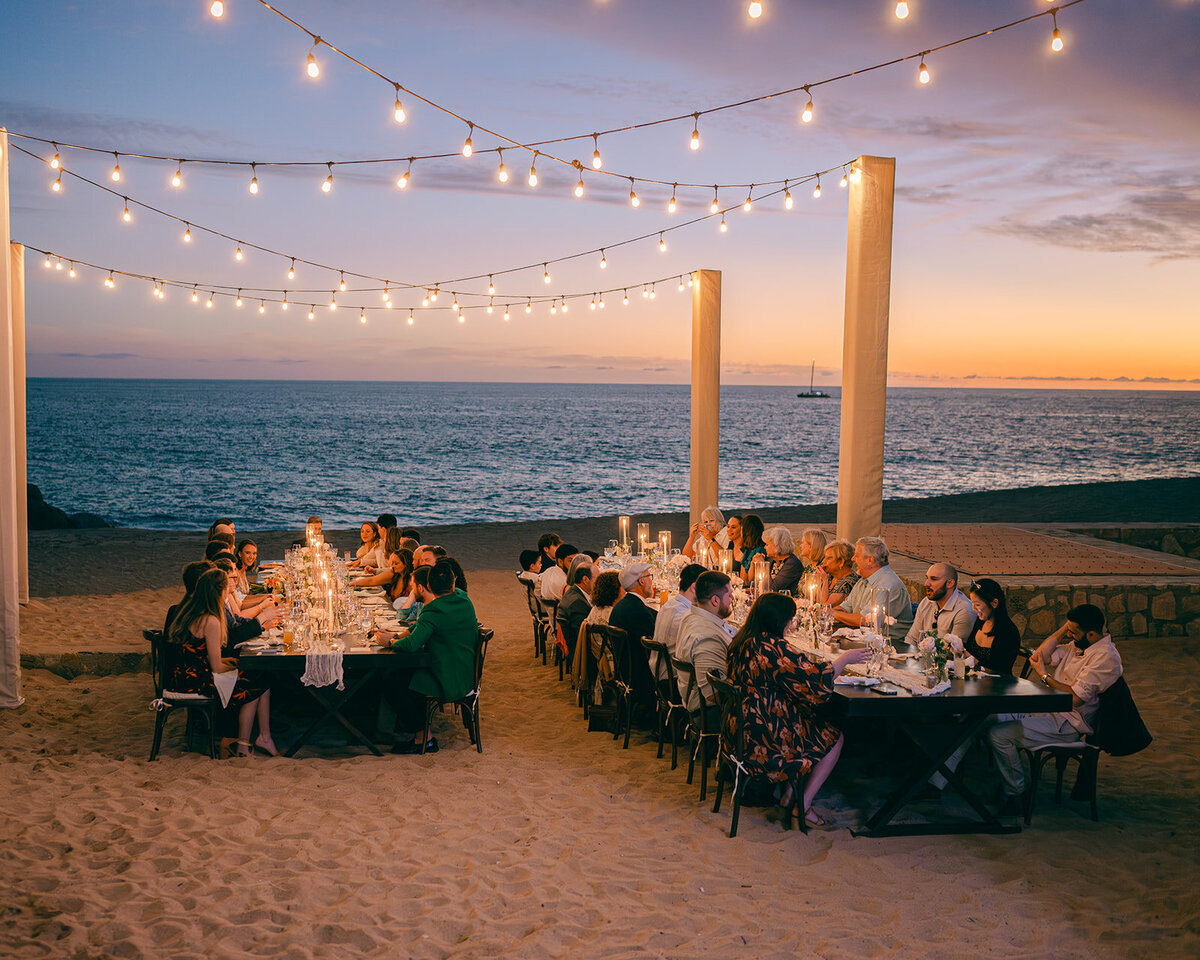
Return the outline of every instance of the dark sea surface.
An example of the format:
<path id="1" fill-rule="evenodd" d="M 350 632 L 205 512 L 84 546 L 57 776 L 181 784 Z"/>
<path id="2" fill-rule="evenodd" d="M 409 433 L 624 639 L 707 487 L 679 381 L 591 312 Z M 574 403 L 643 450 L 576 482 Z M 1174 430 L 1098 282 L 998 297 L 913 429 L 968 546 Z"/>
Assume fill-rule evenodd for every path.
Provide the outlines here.
<path id="1" fill-rule="evenodd" d="M 687 510 L 690 392 L 685 386 L 430 383 L 30 379 L 28 383 L 28 475 L 50 503 L 70 512 L 93 512 L 120 526 L 168 529 L 206 528 L 216 515 L 229 515 L 244 529 L 297 528 L 313 512 L 333 526 L 350 526 L 387 511 L 412 524 L 525 520 Z M 885 498 L 937 495 L 1047 484 L 1200 476 L 1200 392 L 919 389 L 891 389 L 887 397 Z M 796 398 L 797 388 L 725 386 L 721 394 L 720 490 L 722 508 L 832 503 L 836 500 L 839 401 Z"/>

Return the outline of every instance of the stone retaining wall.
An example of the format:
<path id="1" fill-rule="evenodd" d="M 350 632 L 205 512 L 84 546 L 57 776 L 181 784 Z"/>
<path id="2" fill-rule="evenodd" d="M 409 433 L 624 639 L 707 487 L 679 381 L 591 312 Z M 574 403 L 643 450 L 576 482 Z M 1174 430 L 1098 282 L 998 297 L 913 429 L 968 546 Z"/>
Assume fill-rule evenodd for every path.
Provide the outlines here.
<path id="1" fill-rule="evenodd" d="M 1005 584 L 1008 610 L 1024 641 L 1041 640 L 1057 629 L 1071 607 L 1090 602 L 1106 612 L 1109 633 L 1117 640 L 1128 638 L 1200 636 L 1200 584 L 1118 585 L 1093 585 L 1082 587 L 1064 584 L 1051 586 L 1015 582 Z M 913 600 L 924 597 L 924 582 L 905 579 Z"/>
<path id="2" fill-rule="evenodd" d="M 1173 555 L 1200 559 L 1200 526 L 1180 527 L 1142 526 L 1140 527 L 1112 527 L 1079 529 L 1074 531 L 1098 538 Z"/>

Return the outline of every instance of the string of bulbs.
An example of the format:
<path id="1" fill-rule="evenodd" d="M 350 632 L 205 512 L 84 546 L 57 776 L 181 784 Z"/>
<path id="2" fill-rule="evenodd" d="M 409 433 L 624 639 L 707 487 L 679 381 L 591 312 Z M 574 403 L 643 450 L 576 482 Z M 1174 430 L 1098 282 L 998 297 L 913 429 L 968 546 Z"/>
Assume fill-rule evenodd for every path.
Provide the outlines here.
<path id="1" fill-rule="evenodd" d="M 592 173 L 631 181 L 631 200 L 636 199 L 636 183 L 687 188 L 709 188 L 707 184 L 660 180 L 604 170 L 599 145 L 600 137 L 690 120 L 693 127 L 688 143 L 692 151 L 700 149 L 699 120 L 707 115 L 741 108 L 773 99 L 804 94 L 806 99 L 798 118 L 807 125 L 817 117 L 812 91 L 824 86 L 911 61 L 918 61 L 918 82 L 926 86 L 932 78 L 925 59 L 942 51 L 1049 16 L 1053 21 L 1050 49 L 1059 53 L 1064 45 L 1056 14 L 1087 0 L 1067 0 L 1040 12 L 902 56 L 796 86 L 698 110 L 591 132 L 529 142 L 513 139 L 415 91 L 351 55 L 264 0 L 254 1 L 311 38 L 312 44 L 306 58 L 306 74 L 315 81 L 322 73 L 316 53 L 322 46 L 394 88 L 393 119 L 400 125 L 408 119 L 401 93 L 467 126 L 467 136 L 459 153 L 467 158 L 477 153 L 500 153 L 500 165 L 497 175 L 500 182 L 509 182 L 503 159 L 504 150 L 523 150 L 533 155 L 528 181 L 531 188 L 537 185 L 536 163 L 539 157 L 574 168 L 579 173 L 574 195 L 583 197 L 583 164 L 577 159 L 570 160 L 545 151 L 546 146 L 593 140 Z M 458 156 L 449 152 L 424 157 L 369 159 L 341 163 L 409 163 L 409 167 L 396 183 L 403 190 L 407 185 L 413 161 Z M 321 189 L 332 189 L 332 163 L 311 161 L 262 163 L 256 165 L 328 166 L 328 174 Z M 489 134 L 506 145 L 476 150 L 472 139 L 476 132 Z M 899 2 L 894 10 L 898 20 L 908 18 L 908 3 Z M 193 161 L 197 163 L 209 162 L 253 166 L 247 161 Z M 762 4 L 750 4 L 752 18 L 761 15 Z M 223 4 L 212 4 L 213 16 L 223 16 Z M 126 154 L 157 160 L 172 160 L 166 157 Z M 748 184 L 723 185 L 741 188 Z"/>
<path id="2" fill-rule="evenodd" d="M 66 168 L 58 155 L 48 160 L 14 143 L 12 149 L 48 166 L 58 174 L 50 187 L 54 193 L 63 193 L 62 176 L 67 176 L 106 193 L 123 202 L 121 218 L 124 223 L 134 222 L 131 208 L 145 210 L 185 226 L 181 241 L 191 244 L 194 230 L 227 241 L 235 246 L 234 260 L 243 263 L 246 250 L 254 250 L 288 261 L 288 280 L 294 279 L 297 264 L 339 274 L 339 291 L 346 292 L 346 276 L 376 283 L 383 289 L 423 289 L 435 299 L 438 293 L 447 287 L 488 279 L 487 294 L 461 291 L 465 297 L 497 296 L 493 279 L 542 267 L 544 284 L 553 282 L 548 266 L 600 254 L 600 269 L 608 267 L 606 251 L 657 238 L 659 251 L 667 252 L 666 235 L 720 215 L 719 231 L 723 233 L 728 229 L 725 215 L 739 207 L 749 214 L 755 203 L 782 194 L 784 210 L 791 210 L 795 204 L 789 187 L 814 182 L 813 197 L 818 200 L 821 195 L 821 178 L 841 171 L 841 187 L 856 181 L 861 174 L 852 161 L 813 174 L 788 181 L 785 187 L 755 194 L 749 190 L 744 201 L 722 207 L 716 189 L 708 213 L 685 221 L 587 250 L 521 265 L 430 283 L 417 283 L 384 277 L 322 263 L 238 238 L 214 228 L 189 220 L 131 197 Z"/>
<path id="3" fill-rule="evenodd" d="M 764 11 L 764 3 L 759 0 L 751 0 L 747 7 L 747 14 L 752 19 L 759 19 Z M 902 20 L 907 19 L 910 13 L 909 4 L 904 0 L 900 0 L 895 4 L 894 13 L 896 18 Z M 219 17 L 223 15 L 223 3 L 217 0 L 212 5 L 214 16 Z"/>
<path id="4" fill-rule="evenodd" d="M 164 302 L 168 289 L 181 291 L 190 297 L 191 302 L 213 308 L 219 299 L 231 301 L 240 309 L 248 302 L 257 301 L 259 314 L 265 314 L 267 303 L 277 304 L 284 313 L 294 306 L 303 311 L 306 306 L 308 320 L 315 320 L 321 303 L 288 300 L 288 291 L 266 288 L 244 287 L 187 280 L 167 279 L 70 258 L 27 244 L 26 249 L 42 255 L 44 269 L 67 273 L 69 279 L 76 279 L 81 268 L 103 273 L 103 286 L 111 291 L 117 288 L 116 278 L 120 277 L 152 284 L 152 297 Z M 586 292 L 543 296 L 504 297 L 502 320 L 510 320 L 513 307 L 523 308 L 526 314 L 532 314 L 534 306 L 549 304 L 549 315 L 569 313 L 569 304 L 590 298 L 589 307 L 592 311 L 606 309 L 605 295 L 622 294 L 621 303 L 628 307 L 630 288 L 637 293 L 639 285 L 643 299 L 654 300 L 657 296 L 656 285 L 674 282 L 681 293 L 694 286 L 693 271 L 630 284 Z M 367 323 L 368 314 L 397 309 L 408 310 L 407 324 L 414 325 L 416 313 L 437 310 L 427 295 L 419 306 L 398 304 L 386 292 L 382 306 L 354 305 L 349 310 L 358 309 L 360 322 Z M 453 302 L 448 308 L 462 324 L 468 312 L 481 312 L 492 316 L 501 306 L 492 297 L 487 304 L 461 304 L 452 292 Z M 340 308 L 335 296 L 327 308 L 332 312 Z"/>

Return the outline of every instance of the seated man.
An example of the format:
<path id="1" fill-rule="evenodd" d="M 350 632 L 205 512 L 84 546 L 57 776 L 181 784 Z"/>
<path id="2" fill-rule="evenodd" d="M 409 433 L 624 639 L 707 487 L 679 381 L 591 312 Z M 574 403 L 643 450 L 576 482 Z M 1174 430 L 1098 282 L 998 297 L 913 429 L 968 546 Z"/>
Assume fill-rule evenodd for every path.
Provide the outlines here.
<path id="1" fill-rule="evenodd" d="M 579 552 L 578 548 L 573 545 L 563 543 L 556 548 L 554 565 L 548 568 L 544 567 L 540 577 L 539 596 L 546 602 L 559 602 L 567 586 L 567 574 L 571 561 Z"/>
<path id="2" fill-rule="evenodd" d="M 915 646 L 921 641 L 927 631 L 935 627 L 940 635 L 952 634 L 965 641 L 970 635 L 975 623 L 976 615 L 969 599 L 957 589 L 958 571 L 948 563 L 937 563 L 928 568 L 925 584 L 925 598 L 921 600 L 916 610 L 913 623 L 905 637 L 906 642 Z"/>
<path id="3" fill-rule="evenodd" d="M 541 567 L 543 573 L 548 570 L 556 564 L 556 551 L 563 541 L 556 533 L 544 533 L 538 538 L 537 549 L 542 558 Z"/>
<path id="4" fill-rule="evenodd" d="M 420 752 L 419 738 L 424 729 L 426 696 L 449 702 L 463 698 L 472 690 L 475 678 L 474 661 L 479 627 L 475 609 L 465 593 L 454 590 L 455 576 L 451 565 L 443 561 L 433 565 L 428 574 L 428 588 L 419 587 L 423 608 L 411 631 L 402 630 L 390 644 L 394 649 L 412 652 L 427 649 L 431 658 L 430 666 L 413 671 L 402 689 L 398 687 L 392 691 L 393 706 L 397 714 L 397 730 L 408 733 L 411 739 L 397 743 L 392 752 L 404 754 Z M 431 737 L 426 746 L 426 752 L 436 752 L 437 740 Z M 381 633 L 379 642 L 385 642 L 387 636 Z"/>
<path id="5" fill-rule="evenodd" d="M 680 573 L 679 592 L 668 600 L 659 611 L 656 621 L 653 638 L 656 642 L 664 644 L 672 656 L 676 655 L 676 650 L 679 637 L 679 627 L 695 602 L 695 583 L 699 576 L 706 571 L 702 564 L 694 563 L 684 567 Z M 658 661 L 657 655 L 651 654 L 651 666 L 657 681 L 664 681 L 667 676 L 666 665 Z"/>
<path id="6" fill-rule="evenodd" d="M 691 610 L 682 621 L 675 655 L 679 659 L 692 663 L 695 671 L 696 684 L 686 705 L 693 717 L 698 718 L 702 706 L 706 712 L 706 729 L 716 731 L 719 726 L 719 709 L 715 693 L 707 679 L 707 672 L 715 670 L 723 676 L 727 673 L 728 649 L 734 635 L 726 620 L 733 610 L 733 589 L 731 579 L 723 573 L 708 571 L 698 577 L 695 589 L 696 599 Z M 681 696 L 687 696 L 686 681 L 679 677 Z"/>
<path id="7" fill-rule="evenodd" d="M 881 538 L 863 537 L 856 540 L 853 562 L 862 579 L 855 584 L 845 601 L 831 610 L 838 623 L 852 627 L 870 626 L 877 609 L 881 620 L 889 617 L 893 622 L 880 625 L 892 641 L 904 640 L 913 621 L 911 602 L 907 589 L 899 577 L 889 566 L 890 556 L 887 546 Z"/>
<path id="8" fill-rule="evenodd" d="M 592 606 L 591 596 L 595 573 L 591 560 L 582 554 L 578 554 L 572 564 L 567 576 L 570 584 L 565 591 L 557 609 L 556 619 L 567 647 L 567 662 L 572 663 L 580 629 Z"/>
<path id="9" fill-rule="evenodd" d="M 1025 778 L 1018 747 L 1033 749 L 1044 746 L 1077 742 L 1093 731 L 1092 725 L 1099 703 L 1099 696 L 1122 675 L 1122 661 L 1110 636 L 1105 633 L 1105 616 L 1098 606 L 1083 604 L 1071 609 L 1063 625 L 1046 639 L 1030 656 L 1031 678 L 1052 689 L 1072 693 L 1071 711 L 1045 714 L 1013 714 L 999 715 L 989 737 L 1006 795 L 999 816 L 1016 816 L 1022 812 L 1020 798 L 1025 790 Z"/>
<path id="10" fill-rule="evenodd" d="M 655 697 L 648 659 L 641 643 L 642 638 L 654 636 L 657 613 L 644 602 L 654 594 L 653 576 L 649 564 L 637 561 L 625 564 L 619 575 L 620 585 L 627 592 L 615 604 L 609 617 L 609 626 L 626 631 L 628 647 L 626 651 L 614 650 L 616 675 L 632 688 L 634 703 L 653 709 Z"/>

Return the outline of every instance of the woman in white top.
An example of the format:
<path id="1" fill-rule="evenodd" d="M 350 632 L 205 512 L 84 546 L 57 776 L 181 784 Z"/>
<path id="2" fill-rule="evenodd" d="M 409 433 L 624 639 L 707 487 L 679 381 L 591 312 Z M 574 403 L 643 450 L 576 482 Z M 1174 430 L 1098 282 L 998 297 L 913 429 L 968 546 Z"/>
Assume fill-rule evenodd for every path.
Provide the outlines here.
<path id="1" fill-rule="evenodd" d="M 377 524 L 373 522 L 368 521 L 363 523 L 360 532 L 361 544 L 357 551 L 355 559 L 347 565 L 351 567 L 366 567 L 379 568 L 383 566 L 382 562 L 377 563 L 379 552 L 383 545 Z"/>
<path id="2" fill-rule="evenodd" d="M 700 520 L 691 526 L 687 542 L 682 549 L 683 557 L 710 566 L 714 565 L 715 557 L 712 552 L 717 548 L 723 549 L 728 547 L 730 541 L 723 514 L 716 506 L 708 506 L 702 511 Z"/>

